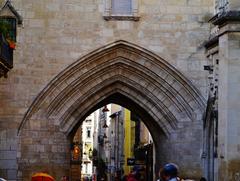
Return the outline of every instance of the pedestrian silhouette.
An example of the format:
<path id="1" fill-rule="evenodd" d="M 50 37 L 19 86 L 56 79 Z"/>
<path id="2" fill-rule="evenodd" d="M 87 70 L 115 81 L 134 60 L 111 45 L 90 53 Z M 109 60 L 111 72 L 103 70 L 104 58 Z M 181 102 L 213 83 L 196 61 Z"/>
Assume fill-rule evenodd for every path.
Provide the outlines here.
<path id="1" fill-rule="evenodd" d="M 160 175 L 160 181 L 179 181 L 180 179 L 178 177 L 178 171 L 179 173 L 178 169 L 179 170 L 177 165 L 173 163 L 169 163 L 165 165 L 164 166 L 164 167 L 160 169 L 159 173 Z"/>

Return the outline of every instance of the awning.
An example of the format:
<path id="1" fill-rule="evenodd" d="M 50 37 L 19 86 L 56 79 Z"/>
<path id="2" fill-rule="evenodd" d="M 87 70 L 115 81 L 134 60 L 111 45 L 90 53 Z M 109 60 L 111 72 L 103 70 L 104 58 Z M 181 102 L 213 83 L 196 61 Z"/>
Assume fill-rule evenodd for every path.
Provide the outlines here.
<path id="1" fill-rule="evenodd" d="M 55 179 L 51 176 L 49 174 L 43 173 L 37 173 L 33 175 L 31 181 L 55 181 Z"/>

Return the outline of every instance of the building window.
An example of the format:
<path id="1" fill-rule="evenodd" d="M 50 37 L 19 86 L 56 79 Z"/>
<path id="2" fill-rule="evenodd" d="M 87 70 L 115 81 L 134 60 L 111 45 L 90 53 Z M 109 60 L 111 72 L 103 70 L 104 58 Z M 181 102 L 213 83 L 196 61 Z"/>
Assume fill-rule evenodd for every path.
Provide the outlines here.
<path id="1" fill-rule="evenodd" d="M 112 14 L 120 14 L 131 15 L 132 9 L 132 0 L 112 0 Z"/>
<path id="2" fill-rule="evenodd" d="M 86 134 L 87 138 L 90 138 L 91 136 L 91 128 L 89 127 L 87 127 L 87 131 Z"/>
<path id="3" fill-rule="evenodd" d="M 88 171 L 88 163 L 86 163 L 85 168 L 85 172 L 87 175 Z"/>
<path id="4" fill-rule="evenodd" d="M 10 40 L 16 42 L 16 19 L 11 17 L 1 17 L 0 20 L 0 24 L 1 26 L 5 26 L 5 28 L 6 32 L 3 33 L 5 33 L 4 37 L 5 35 L 5 38 Z"/>
<path id="5" fill-rule="evenodd" d="M 104 19 L 107 20 L 130 20 L 137 21 L 139 20 L 138 11 L 138 0 L 105 0 L 105 4 Z"/>
<path id="6" fill-rule="evenodd" d="M 13 50 L 15 49 L 16 45 L 16 24 L 22 24 L 22 18 L 11 4 L 10 0 L 6 0 L 4 5 L 0 9 L 0 50 L 1 48 L 0 55 L 1 59 L 0 60 L 0 77 L 4 76 L 6 79 L 7 75 L 7 72 L 11 69 L 13 68 Z"/>
<path id="7" fill-rule="evenodd" d="M 13 6 L 12 7 L 11 1 L 7 0 L 3 7 L 0 10 L 0 20 L 1 26 L 5 26 L 7 25 L 7 33 L 5 38 L 10 40 L 16 42 L 16 36 L 17 24 L 20 25 L 22 24 L 22 17 L 20 15 Z"/>

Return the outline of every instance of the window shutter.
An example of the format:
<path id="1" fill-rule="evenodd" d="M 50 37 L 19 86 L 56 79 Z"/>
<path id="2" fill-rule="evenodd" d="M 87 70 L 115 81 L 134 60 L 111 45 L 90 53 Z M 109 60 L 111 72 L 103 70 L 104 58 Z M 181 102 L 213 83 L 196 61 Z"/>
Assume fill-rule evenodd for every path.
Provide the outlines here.
<path id="1" fill-rule="evenodd" d="M 115 14 L 131 14 L 132 10 L 132 0 L 112 0 L 112 13 Z"/>

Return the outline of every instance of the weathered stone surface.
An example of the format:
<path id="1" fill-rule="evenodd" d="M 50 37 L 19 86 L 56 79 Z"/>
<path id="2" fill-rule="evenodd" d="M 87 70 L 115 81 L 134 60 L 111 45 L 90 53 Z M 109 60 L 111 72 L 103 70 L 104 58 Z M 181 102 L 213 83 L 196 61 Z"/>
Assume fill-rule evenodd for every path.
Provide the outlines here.
<path id="1" fill-rule="evenodd" d="M 205 0 L 171 0 L 167 1 L 159 0 L 138 1 L 140 21 L 107 21 L 103 18 L 105 3 L 100 0 L 56 0 L 44 1 L 12 0 L 14 6 L 23 17 L 23 25 L 17 27 L 17 47 L 14 53 L 14 68 L 9 74 L 8 79 L 0 79 L 0 157 L 4 157 L 8 164 L 1 164 L 0 168 L 6 177 L 11 173 L 15 174 L 14 170 L 18 169 L 18 179 L 28 180 L 33 172 L 46 169 L 54 175 L 60 176 L 68 173 L 69 165 L 69 143 L 66 137 L 83 114 L 82 110 L 89 110 L 98 101 L 109 96 L 113 90 L 119 90 L 129 96 L 130 100 L 136 101 L 138 106 L 144 108 L 151 113 L 154 124 L 147 123 L 156 138 L 159 132 L 157 125 L 161 125 L 161 130 L 172 133 L 168 141 L 164 136 L 162 142 L 174 141 L 176 147 L 180 146 L 181 154 L 190 156 L 183 158 L 198 171 L 192 175 L 199 177 L 201 173 L 199 157 L 200 153 L 201 131 L 198 124 L 202 113 L 198 108 L 202 103 L 198 98 L 207 97 L 207 79 L 206 74 L 203 70 L 203 66 L 206 62 L 202 42 L 209 37 L 209 24 L 202 19 L 212 11 L 213 1 Z M 50 91 L 43 95 L 41 104 L 32 108 L 30 118 L 21 128 L 21 134 L 15 135 L 23 119 L 25 114 L 39 94 L 51 80 L 67 67 L 76 61 L 80 64 L 84 60 L 80 58 L 92 51 L 118 40 L 123 40 L 133 43 L 150 51 L 149 53 L 126 46 L 122 50 L 102 51 L 107 55 L 87 59 L 90 63 L 85 66 L 79 66 L 75 64 L 69 72 L 65 71 L 65 75 L 59 77 L 57 84 L 52 86 Z M 177 70 L 166 70 L 158 68 L 164 64 L 160 60 L 168 63 Z M 172 161 L 180 162 L 182 157 L 173 158 L 167 155 L 161 161 Z M 186 77 L 186 81 L 177 76 L 175 72 L 180 72 Z M 121 56 L 126 59 L 117 62 L 112 60 Z M 187 166 L 182 173 L 187 176 L 192 174 L 187 172 Z M 85 103 L 84 97 L 89 95 L 89 102 Z M 13 155 L 18 156 L 18 168 L 16 168 L 17 163 Z M 170 148 L 164 148 L 162 152 L 166 153 Z M 133 108 L 137 107 L 134 103 L 130 103 Z M 190 145 L 193 145 L 192 151 L 189 151 Z M 232 51 L 233 55 L 237 56 L 236 52 Z M 175 156 L 176 149 L 172 149 Z M 122 84 L 113 84 L 120 81 Z M 133 51 L 123 50 L 129 48 Z M 100 55 L 95 50 L 95 55 Z M 191 90 L 191 85 L 196 87 Z M 160 57 L 154 57 L 153 53 Z M 175 76 L 169 76 L 170 72 Z M 132 89 L 142 90 L 138 92 Z M 197 89 L 201 92 L 193 92 Z M 71 113 L 71 109 L 76 111 Z M 197 113 L 195 116 L 194 108 Z"/>

